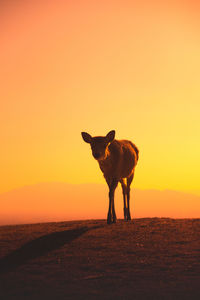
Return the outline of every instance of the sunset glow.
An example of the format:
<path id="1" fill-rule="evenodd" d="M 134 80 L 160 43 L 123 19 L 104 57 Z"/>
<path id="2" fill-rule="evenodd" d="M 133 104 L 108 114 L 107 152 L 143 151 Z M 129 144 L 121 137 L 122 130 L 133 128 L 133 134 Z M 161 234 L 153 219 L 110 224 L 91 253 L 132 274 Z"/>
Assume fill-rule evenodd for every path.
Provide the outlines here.
<path id="1" fill-rule="evenodd" d="M 111 130 L 116 129 L 116 139 L 131 139 L 140 149 L 140 157 L 133 184 L 136 189 L 175 190 L 200 195 L 200 76 L 200 10 L 199 1 L 157 1 L 91 1 L 87 0 L 63 1 L 31 0 L 29 1 L 2 1 L 0 11 L 0 80 L 1 84 L 0 135 L 1 144 L 0 157 L 1 174 L 0 183 L 0 194 L 28 185 L 33 185 L 44 182 L 63 182 L 76 184 L 85 183 L 105 183 L 96 161 L 92 157 L 90 148 L 81 138 L 81 131 L 89 132 L 92 136 L 105 135 Z"/>

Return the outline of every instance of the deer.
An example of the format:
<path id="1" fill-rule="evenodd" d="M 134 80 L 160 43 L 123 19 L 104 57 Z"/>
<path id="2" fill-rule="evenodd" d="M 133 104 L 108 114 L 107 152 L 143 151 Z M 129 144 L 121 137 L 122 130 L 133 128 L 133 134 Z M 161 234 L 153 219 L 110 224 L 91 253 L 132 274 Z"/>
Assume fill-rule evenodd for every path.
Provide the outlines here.
<path id="1" fill-rule="evenodd" d="M 139 157 L 139 151 L 135 144 L 128 140 L 115 140 L 115 130 L 111 130 L 106 136 L 97 136 L 93 137 L 86 132 L 81 132 L 82 137 L 85 142 L 90 144 L 92 152 L 93 157 L 97 161 L 106 181 L 109 188 L 109 205 L 107 217 L 107 224 L 116 223 L 116 217 L 114 201 L 114 194 L 119 182 L 121 183 L 122 191 L 123 195 L 124 209 L 124 220 L 128 221 L 131 220 L 130 207 L 130 186 L 134 177 L 135 168 L 137 164 Z"/>

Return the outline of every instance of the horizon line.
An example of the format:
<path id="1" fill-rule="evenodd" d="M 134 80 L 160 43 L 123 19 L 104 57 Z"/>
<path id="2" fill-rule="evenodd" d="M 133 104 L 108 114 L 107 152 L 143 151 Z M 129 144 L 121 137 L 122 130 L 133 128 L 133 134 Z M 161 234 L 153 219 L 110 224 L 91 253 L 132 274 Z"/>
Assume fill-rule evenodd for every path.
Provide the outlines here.
<path id="1" fill-rule="evenodd" d="M 93 185 L 104 186 L 106 186 L 106 184 L 104 183 L 91 182 L 81 183 L 73 183 L 62 181 L 41 181 L 43 182 L 39 182 L 31 184 L 26 184 L 21 186 L 15 187 L 6 191 L 0 192 L 0 196 L 6 194 L 10 192 L 16 191 L 27 187 L 31 187 L 39 185 L 50 184 L 63 184 L 73 186 Z M 132 190 L 149 191 L 156 191 L 160 192 L 169 191 L 187 194 L 192 194 L 192 195 L 200 197 L 200 189 L 195 191 L 196 190 L 184 190 L 165 188 L 162 189 L 158 188 L 144 188 L 132 187 Z"/>

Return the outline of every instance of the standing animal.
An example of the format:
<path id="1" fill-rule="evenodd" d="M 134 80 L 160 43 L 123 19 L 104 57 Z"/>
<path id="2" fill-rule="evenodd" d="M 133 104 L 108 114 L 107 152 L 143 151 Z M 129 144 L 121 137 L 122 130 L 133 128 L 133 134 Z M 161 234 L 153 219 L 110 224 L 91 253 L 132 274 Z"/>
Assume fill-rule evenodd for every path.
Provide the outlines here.
<path id="1" fill-rule="evenodd" d="M 116 223 L 116 216 L 114 202 L 114 193 L 119 181 L 121 183 L 123 195 L 124 205 L 124 220 L 131 220 L 130 209 L 130 186 L 134 176 L 135 167 L 137 163 L 139 155 L 139 151 L 137 147 L 130 141 L 126 140 L 115 140 L 115 131 L 111 130 L 106 136 L 97 136 L 93 137 L 89 134 L 85 132 L 82 132 L 82 137 L 85 142 L 90 144 L 93 156 L 98 162 L 101 170 L 102 171 L 109 188 L 109 206 L 107 218 L 107 224 Z"/>

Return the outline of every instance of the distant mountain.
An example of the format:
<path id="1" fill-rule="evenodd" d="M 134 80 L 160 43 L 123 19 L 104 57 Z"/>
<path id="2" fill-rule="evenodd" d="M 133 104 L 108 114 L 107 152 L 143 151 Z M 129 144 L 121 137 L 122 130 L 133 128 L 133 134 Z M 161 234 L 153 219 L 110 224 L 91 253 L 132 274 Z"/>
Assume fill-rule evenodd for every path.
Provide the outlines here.
<path id="1" fill-rule="evenodd" d="M 40 222 L 88 219 L 106 218 L 108 207 L 108 190 L 106 185 L 102 184 L 78 184 L 76 185 L 64 183 L 43 183 L 27 186 L 4 193 L 0 195 L 0 204 L 1 208 L 0 215 L 0 225 L 7 224 L 33 223 Z M 200 218 L 200 197 L 192 194 L 168 190 L 161 191 L 155 190 L 141 190 L 132 188 L 131 193 L 131 213 L 133 218 L 144 217 L 161 217 L 184 218 Z M 116 199 L 115 203 L 117 216 L 119 218 L 123 218 L 123 201 L 121 191 L 121 187 L 118 187 L 116 193 Z"/>

